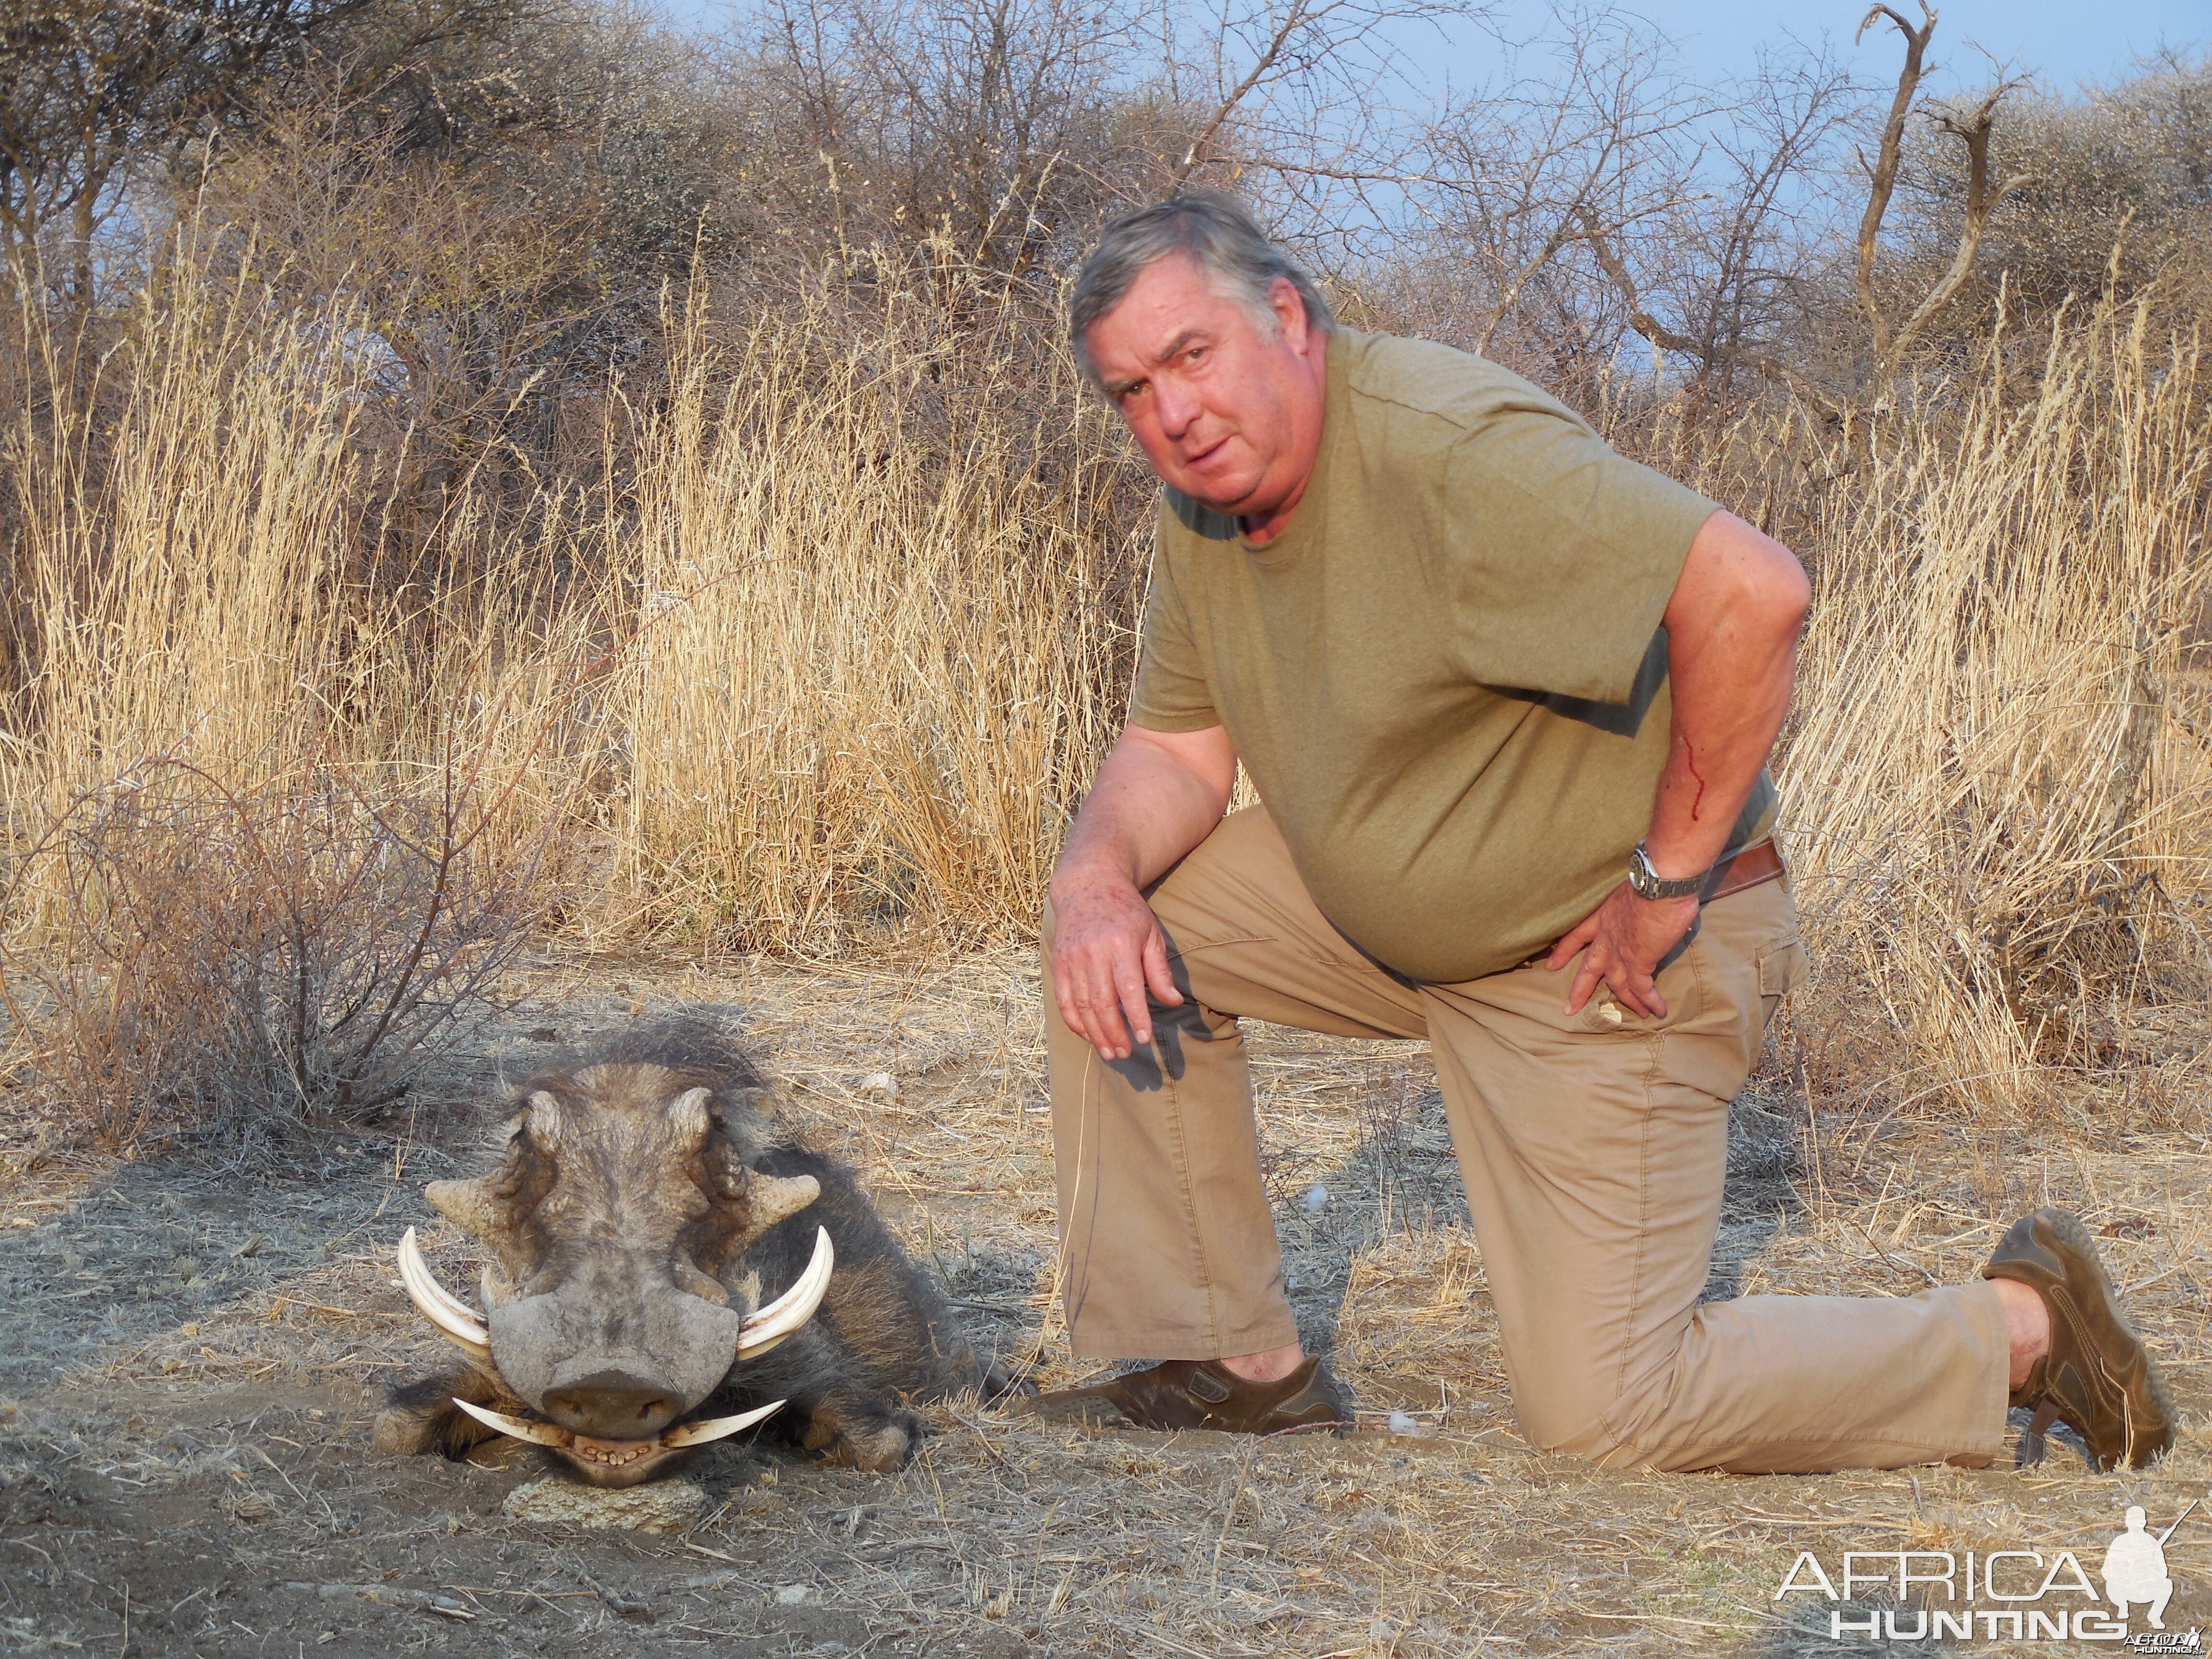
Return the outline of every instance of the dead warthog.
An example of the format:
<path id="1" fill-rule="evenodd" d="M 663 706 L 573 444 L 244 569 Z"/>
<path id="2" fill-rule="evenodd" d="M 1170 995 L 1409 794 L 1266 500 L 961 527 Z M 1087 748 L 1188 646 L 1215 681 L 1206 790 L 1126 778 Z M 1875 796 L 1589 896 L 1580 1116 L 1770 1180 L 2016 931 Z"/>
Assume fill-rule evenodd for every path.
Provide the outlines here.
<path id="1" fill-rule="evenodd" d="M 500 1432 L 544 1444 L 592 1484 L 627 1486 L 665 1472 L 678 1454 L 761 1421 L 803 1446 L 868 1470 L 897 1469 L 915 1450 L 924 1425 L 900 1401 L 1006 1386 L 961 1335 L 941 1296 L 905 1256 L 845 1167 L 778 1133 L 762 1079 L 736 1045 L 702 1024 L 677 1023 L 628 1033 L 577 1066 L 541 1073 L 517 1091 L 501 1168 L 482 1179 L 431 1182 L 428 1201 L 488 1247 L 481 1314 L 436 1284 L 409 1232 L 399 1248 L 402 1280 L 419 1310 L 468 1357 L 466 1370 L 401 1386 L 375 1424 L 376 1443 L 388 1451 L 460 1453 Z"/>

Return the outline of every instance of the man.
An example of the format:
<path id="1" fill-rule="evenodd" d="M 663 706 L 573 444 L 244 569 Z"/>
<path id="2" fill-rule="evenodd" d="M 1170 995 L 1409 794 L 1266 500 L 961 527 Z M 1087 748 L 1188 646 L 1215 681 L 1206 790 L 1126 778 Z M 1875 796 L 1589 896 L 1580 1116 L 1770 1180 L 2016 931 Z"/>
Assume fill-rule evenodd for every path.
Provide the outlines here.
<path id="1" fill-rule="evenodd" d="M 1802 962 L 1764 763 L 1785 712 L 1808 584 L 1789 551 L 1690 490 L 1612 453 L 1571 410 L 1478 357 L 1338 326 L 1313 283 L 1231 197 L 1195 193 L 1133 213 L 1109 228 L 1074 289 L 1072 337 L 1085 372 L 1121 413 L 1164 484 L 1143 651 L 1127 727 L 1097 775 L 1052 878 L 1046 925 L 1047 1012 L 1067 1319 L 1079 1355 L 1165 1360 L 1095 1389 L 1140 1424 L 1265 1431 L 1345 1419 L 1347 1402 L 1298 1342 L 1260 1175 L 1240 1015 L 1342 1034 L 1430 1039 L 1497 1312 L 1520 1426 L 1533 1443 L 1610 1463 L 1770 1471 L 1989 1460 L 2002 1443 L 2008 1400 L 2071 1423 L 2100 1462 L 2143 1462 L 2169 1443 L 2172 1413 L 2078 1222 L 2048 1210 L 2015 1225 L 1978 1283 L 1899 1300 L 1759 1297 L 1699 1307 L 1723 1184 L 1727 1112 Z M 1265 805 L 1224 817 L 1240 763 Z"/>

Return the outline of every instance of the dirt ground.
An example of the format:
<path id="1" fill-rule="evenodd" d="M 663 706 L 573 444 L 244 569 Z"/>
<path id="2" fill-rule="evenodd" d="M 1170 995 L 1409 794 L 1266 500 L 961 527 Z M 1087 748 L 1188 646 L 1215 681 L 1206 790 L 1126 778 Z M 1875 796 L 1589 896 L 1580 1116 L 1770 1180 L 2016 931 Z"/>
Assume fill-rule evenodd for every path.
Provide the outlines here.
<path id="1" fill-rule="evenodd" d="M 2057 1437 L 2041 1467 L 1759 1479 L 1600 1472 L 1533 1452 L 1516 1431 L 1425 1048 L 1255 1033 L 1266 1159 L 1303 1328 L 1358 1395 L 1360 1432 L 1261 1442 L 1043 1421 L 964 1401 L 931 1410 L 939 1434 L 898 1477 L 830 1470 L 777 1449 L 725 1443 L 693 1471 L 708 1501 L 696 1526 L 666 1535 L 508 1520 L 505 1498 L 544 1469 L 513 1442 L 466 1463 L 377 1455 L 368 1427 L 384 1387 L 440 1350 L 397 1288 L 392 1249 L 411 1223 L 451 1284 L 472 1282 L 470 1246 L 421 1200 L 423 1181 L 482 1166 L 501 1091 L 546 1049 L 680 1007 L 717 1013 L 746 1035 L 779 1079 L 794 1124 L 850 1161 L 988 1344 L 1039 1360 L 1045 1386 L 1076 1376 L 1050 1308 L 1052 1190 L 1033 969 L 1011 952 L 914 970 L 568 961 L 520 975 L 469 1063 L 421 1091 L 407 1121 L 290 1156 L 284 1176 L 184 1155 L 104 1164 L 58 1157 L 0 1113 L 0 1653 L 115 1656 L 653 1655 L 1429 1655 L 1869 1650 L 1865 1638 L 1832 1642 L 1825 1599 L 1774 1593 L 1803 1550 L 1836 1572 L 1844 1550 L 2075 1550 L 2093 1574 L 2127 1504 L 2142 1503 L 2157 1532 L 2207 1492 L 2207 1144 L 2201 1136 L 1986 1137 L 1942 1121 L 1832 1109 L 1765 1077 L 1740 1102 L 1714 1296 L 1766 1290 L 1901 1294 L 1971 1274 L 2005 1221 L 2048 1195 L 2086 1215 L 2187 1408 L 2184 1441 L 2155 1472 L 2098 1477 Z M 2197 1508 L 2166 1545 L 2178 1592 L 2166 1626 L 2212 1624 L 2212 1512 Z M 2055 1644 L 1989 1639 L 1947 1650 L 2048 1652 Z"/>

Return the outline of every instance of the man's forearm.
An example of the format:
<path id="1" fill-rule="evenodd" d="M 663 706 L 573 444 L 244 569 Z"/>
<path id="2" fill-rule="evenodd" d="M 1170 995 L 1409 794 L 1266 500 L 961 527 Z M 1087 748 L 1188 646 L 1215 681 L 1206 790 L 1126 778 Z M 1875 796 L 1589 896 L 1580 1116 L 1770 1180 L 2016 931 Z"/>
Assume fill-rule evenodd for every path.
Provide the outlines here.
<path id="1" fill-rule="evenodd" d="M 1793 685 L 1796 643 L 1808 592 L 1802 572 L 1788 551 L 1733 516 L 1717 513 L 1698 538 L 1668 616 L 1673 732 L 1669 755 L 1657 787 L 1646 846 L 1655 868 L 1663 878 L 1686 878 L 1710 867 L 1723 852 L 1783 724 Z"/>
<path id="2" fill-rule="evenodd" d="M 1050 884 L 1055 902 L 1064 904 L 1070 885 L 1102 879 L 1122 881 L 1139 890 L 1150 884 L 1210 834 L 1225 811 L 1236 761 L 1223 738 L 1218 756 L 1202 737 L 1182 746 L 1196 749 L 1194 755 L 1180 755 L 1146 739 L 1125 735 L 1102 764 L 1065 845 Z"/>
<path id="3" fill-rule="evenodd" d="M 1679 700 L 1668 760 L 1659 781 L 1646 847 L 1655 869 L 1664 878 L 1680 878 L 1709 868 L 1724 851 L 1778 732 L 1786 709 L 1791 678 L 1785 665 L 1778 696 L 1771 686 L 1756 689 L 1766 694 L 1750 708 L 1693 709 L 1686 720 Z"/>

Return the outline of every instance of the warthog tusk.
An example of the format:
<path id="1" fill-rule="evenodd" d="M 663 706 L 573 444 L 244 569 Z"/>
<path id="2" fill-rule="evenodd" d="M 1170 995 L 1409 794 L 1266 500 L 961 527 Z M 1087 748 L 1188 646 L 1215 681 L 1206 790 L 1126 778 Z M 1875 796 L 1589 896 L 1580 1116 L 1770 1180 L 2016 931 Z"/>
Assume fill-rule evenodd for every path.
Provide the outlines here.
<path id="1" fill-rule="evenodd" d="M 557 1425 L 531 1421 L 471 1404 L 456 1397 L 453 1402 L 467 1414 L 486 1425 L 507 1435 L 550 1447 L 566 1448 L 574 1439 L 571 1431 Z"/>
<path id="2" fill-rule="evenodd" d="M 403 1237 L 400 1246 L 403 1265 L 410 1261 L 423 1285 L 441 1306 L 474 1326 L 482 1327 L 485 1322 L 482 1314 L 447 1291 L 435 1279 L 420 1253 L 415 1229 L 410 1225 Z"/>
<path id="3" fill-rule="evenodd" d="M 488 1367 L 493 1364 L 488 1332 L 481 1316 L 447 1291 L 437 1281 L 421 1255 L 414 1227 L 408 1227 L 397 1252 L 402 1285 L 416 1308 L 439 1331 L 475 1360 Z"/>
<path id="4" fill-rule="evenodd" d="M 726 1417 L 695 1422 L 671 1430 L 661 1437 L 660 1444 L 668 1449 L 679 1449 L 704 1443 L 726 1437 L 756 1424 L 779 1410 L 785 1402 L 778 1401 L 763 1407 Z"/>
<path id="5" fill-rule="evenodd" d="M 799 1278 L 785 1293 L 747 1318 L 741 1327 L 736 1357 L 741 1360 L 752 1358 L 769 1351 L 805 1325 L 814 1314 L 830 1283 L 834 1267 L 834 1250 L 827 1230 L 819 1226 L 812 1257 Z"/>

